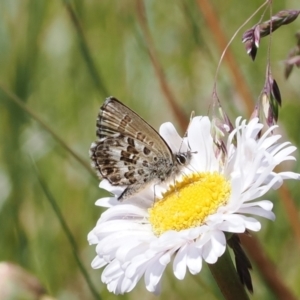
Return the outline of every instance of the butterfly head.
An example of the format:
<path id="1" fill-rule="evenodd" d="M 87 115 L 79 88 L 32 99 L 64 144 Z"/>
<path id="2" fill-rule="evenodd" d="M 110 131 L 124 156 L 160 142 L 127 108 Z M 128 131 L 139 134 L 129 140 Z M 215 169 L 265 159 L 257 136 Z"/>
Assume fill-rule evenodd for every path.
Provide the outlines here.
<path id="1" fill-rule="evenodd" d="M 175 158 L 178 165 L 180 166 L 184 166 L 188 165 L 191 159 L 191 151 L 186 151 L 188 152 L 179 152 L 175 154 Z"/>

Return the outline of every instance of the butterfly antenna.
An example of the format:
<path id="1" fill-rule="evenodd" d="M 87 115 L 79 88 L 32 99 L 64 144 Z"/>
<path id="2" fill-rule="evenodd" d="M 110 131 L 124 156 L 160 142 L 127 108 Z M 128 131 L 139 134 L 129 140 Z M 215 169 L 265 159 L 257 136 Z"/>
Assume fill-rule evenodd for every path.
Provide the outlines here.
<path id="1" fill-rule="evenodd" d="M 179 197 L 179 192 L 176 186 L 176 176 L 173 176 L 173 182 L 176 194 L 177 194 L 177 197 Z"/>
<path id="2" fill-rule="evenodd" d="M 192 111 L 190 117 L 189 123 L 187 128 L 183 136 L 182 140 L 179 150 L 180 153 L 180 149 L 182 148 L 184 138 L 187 138 L 188 134 L 188 130 L 191 124 L 193 117 L 194 119 L 195 113 L 196 112 Z M 191 149 L 190 145 L 189 144 L 188 142 L 188 148 Z"/>
<path id="3" fill-rule="evenodd" d="M 156 201 L 156 195 L 155 188 L 157 184 L 154 184 L 153 187 L 153 200 L 154 198 L 153 205 Z"/>

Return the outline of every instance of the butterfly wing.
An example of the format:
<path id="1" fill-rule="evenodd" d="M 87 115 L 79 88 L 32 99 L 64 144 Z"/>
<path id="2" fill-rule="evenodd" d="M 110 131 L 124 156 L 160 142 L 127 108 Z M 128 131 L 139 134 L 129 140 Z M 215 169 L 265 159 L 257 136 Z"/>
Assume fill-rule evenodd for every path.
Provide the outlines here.
<path id="1" fill-rule="evenodd" d="M 166 155 L 170 155 L 171 151 L 168 145 L 155 129 L 144 120 L 137 114 L 114 97 L 108 97 L 105 102 L 100 109 L 100 112 L 97 121 L 97 135 L 100 140 L 109 136 L 114 137 L 119 134 L 130 137 L 136 139 L 149 146 L 154 147 L 160 152 L 166 153 Z"/>
<path id="2" fill-rule="evenodd" d="M 170 148 L 156 130 L 130 109 L 113 97 L 109 97 L 102 106 L 97 121 L 97 135 L 100 139 L 91 145 L 90 154 L 94 166 L 99 176 L 105 178 L 113 185 L 123 185 L 128 187 L 122 195 L 122 200 L 136 192 L 148 183 L 154 180 L 161 181 L 168 177 L 174 165 L 174 156 Z"/>

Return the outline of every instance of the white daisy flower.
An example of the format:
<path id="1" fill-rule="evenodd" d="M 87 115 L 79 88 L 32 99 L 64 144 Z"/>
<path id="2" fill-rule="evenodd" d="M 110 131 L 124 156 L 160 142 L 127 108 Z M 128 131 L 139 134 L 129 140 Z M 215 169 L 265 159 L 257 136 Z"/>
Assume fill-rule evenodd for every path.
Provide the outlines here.
<path id="1" fill-rule="evenodd" d="M 285 179 L 300 179 L 299 174 L 288 172 L 275 173 L 274 168 L 282 162 L 295 159 L 291 154 L 297 149 L 288 142 L 279 143 L 280 135 L 270 135 L 276 126 L 270 127 L 260 138 L 258 134 L 264 126 L 256 119 L 252 119 L 248 124 L 237 117 L 234 131 L 227 138 L 225 156 L 221 159 L 216 153 L 211 132 L 211 123 L 208 117 L 195 117 L 190 125 L 182 146 L 182 140 L 171 123 L 166 123 L 161 126 L 160 133 L 175 153 L 180 147 L 188 145 L 192 154 L 191 162 L 183 171 L 180 176 L 158 185 L 152 184 L 136 195 L 121 202 L 116 199 L 126 187 L 114 187 L 105 179 L 99 185 L 116 196 L 99 199 L 95 204 L 108 208 L 101 216 L 95 228 L 88 234 L 89 244 L 96 244 L 97 255 L 91 264 L 94 269 L 105 267 L 101 279 L 107 286 L 109 291 L 119 294 L 131 291 L 143 275 L 147 291 L 159 294 L 161 278 L 167 265 L 172 261 L 174 275 L 181 280 L 185 277 L 187 268 L 192 275 L 201 272 L 203 261 L 213 265 L 224 252 L 226 247 L 225 232 L 234 233 L 242 233 L 246 230 L 257 231 L 261 230 L 261 224 L 254 216 L 259 216 L 272 220 L 276 219 L 272 211 L 273 203 L 268 200 L 257 200 L 270 190 L 279 188 Z"/>

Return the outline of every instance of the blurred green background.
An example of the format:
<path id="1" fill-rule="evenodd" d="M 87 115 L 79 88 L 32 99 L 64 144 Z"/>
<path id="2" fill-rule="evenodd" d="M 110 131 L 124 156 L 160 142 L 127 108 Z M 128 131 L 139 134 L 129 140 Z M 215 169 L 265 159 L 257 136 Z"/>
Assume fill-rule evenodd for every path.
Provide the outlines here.
<path id="1" fill-rule="evenodd" d="M 216 68 L 223 49 L 219 43 L 223 38 L 208 21 L 208 2 L 213 11 L 215 27 L 220 27 L 227 43 L 236 30 L 263 1 L 191 1 L 187 0 L 167 1 L 144 1 L 146 19 L 142 18 L 141 1 L 88 0 L 84 1 L 0 0 L 0 235 L 0 261 L 9 261 L 21 266 L 39 279 L 49 295 L 58 299 L 94 299 L 92 294 L 80 271 L 73 254 L 73 250 L 38 179 L 34 165 L 57 203 L 77 243 L 80 257 L 99 294 L 104 299 L 116 299 L 115 295 L 108 293 L 100 278 L 102 270 L 92 270 L 90 264 L 95 255 L 95 248 L 87 244 L 87 234 L 94 226 L 102 211 L 93 202 L 106 194 L 98 188 L 99 181 L 91 170 L 84 167 L 74 156 L 75 152 L 89 165 L 88 149 L 95 138 L 95 123 L 99 108 L 107 96 L 113 95 L 136 111 L 157 129 L 164 121 L 173 121 L 183 134 L 180 117 L 171 109 L 166 90 L 162 89 L 161 80 L 165 80 L 182 114 L 188 118 L 193 109 L 197 115 L 206 115 L 210 101 Z M 266 254 L 277 267 L 280 278 L 295 295 L 300 298 L 299 238 L 291 224 L 297 227 L 299 217 L 296 210 L 299 205 L 299 182 L 286 183 L 297 218 L 290 215 L 278 192 L 270 193 L 267 198 L 274 200 L 277 219 L 273 222 L 262 220 L 263 228 L 257 235 Z M 261 11 L 238 35 L 229 50 L 240 74 L 224 59 L 218 79 L 218 95 L 226 111 L 233 120 L 236 116 L 250 117 L 249 104 L 241 92 L 241 86 L 246 86 L 249 92 L 252 110 L 264 84 L 268 38 L 262 40 L 255 63 L 248 57 L 241 42 L 241 33 L 255 24 L 261 16 Z M 294 70 L 289 80 L 284 79 L 284 61 L 290 48 L 295 46 L 294 35 L 300 26 L 300 19 L 273 34 L 271 56 L 273 75 L 281 90 L 283 106 L 279 114 L 280 131 L 284 138 L 299 147 L 300 89 L 300 70 Z M 163 278 L 162 294 L 158 298 L 146 291 L 142 280 L 135 290 L 119 299 L 170 299 L 196 298 L 201 299 L 219 299 L 220 294 L 207 267 L 197 276 L 187 275 L 183 282 L 175 279 L 170 266 Z M 260 275 L 259 266 L 253 265 L 254 299 L 277 299 L 273 291 Z M 12 101 L 14 93 L 22 102 L 61 138 L 72 151 L 68 150 L 36 120 Z M 282 9 L 300 8 L 297 0 L 274 1 L 273 8 L 274 13 Z M 155 49 L 152 55 L 164 73 L 164 77 L 159 77 L 149 55 L 149 49 Z M 299 162 L 292 162 L 286 167 L 300 173 Z"/>

